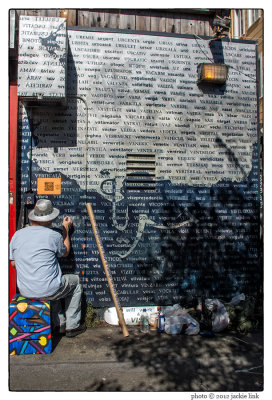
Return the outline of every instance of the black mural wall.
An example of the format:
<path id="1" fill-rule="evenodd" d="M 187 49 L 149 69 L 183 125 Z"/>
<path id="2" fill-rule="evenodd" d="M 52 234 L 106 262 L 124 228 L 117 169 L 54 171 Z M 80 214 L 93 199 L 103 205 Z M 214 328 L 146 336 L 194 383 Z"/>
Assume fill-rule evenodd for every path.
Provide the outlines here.
<path id="1" fill-rule="evenodd" d="M 256 77 L 256 44 L 252 42 L 218 40 L 210 42 L 208 38 L 170 34 L 166 36 L 135 32 L 69 30 L 67 54 L 67 104 L 63 107 L 30 107 L 21 102 L 20 111 L 20 149 L 19 172 L 21 210 L 18 226 L 23 226 L 27 221 L 24 203 L 25 196 L 32 191 L 39 197 L 49 197 L 62 212 L 55 224 L 56 229 L 61 228 L 61 218 L 66 214 L 73 218 L 72 249 L 69 258 L 61 260 L 62 271 L 79 273 L 88 300 L 98 307 L 113 305 L 87 213 L 86 201 L 92 205 L 122 306 L 185 304 L 200 296 L 229 299 L 237 293 L 257 294 L 261 284 L 259 198 L 259 164 Z M 200 62 L 226 62 L 230 67 L 227 83 L 223 86 L 197 84 L 197 67 Z"/>

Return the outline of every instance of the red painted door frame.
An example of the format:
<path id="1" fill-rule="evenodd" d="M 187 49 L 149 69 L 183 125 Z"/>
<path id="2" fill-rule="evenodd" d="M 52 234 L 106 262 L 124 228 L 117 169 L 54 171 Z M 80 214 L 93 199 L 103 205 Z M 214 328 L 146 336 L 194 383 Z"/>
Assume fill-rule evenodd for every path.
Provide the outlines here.
<path id="1" fill-rule="evenodd" d="M 16 177 L 17 155 L 17 125 L 18 107 L 17 86 L 17 82 L 10 82 L 9 93 L 9 240 L 11 239 L 16 230 Z M 9 261 L 9 300 L 11 300 L 16 292 L 16 270 L 12 267 Z"/>

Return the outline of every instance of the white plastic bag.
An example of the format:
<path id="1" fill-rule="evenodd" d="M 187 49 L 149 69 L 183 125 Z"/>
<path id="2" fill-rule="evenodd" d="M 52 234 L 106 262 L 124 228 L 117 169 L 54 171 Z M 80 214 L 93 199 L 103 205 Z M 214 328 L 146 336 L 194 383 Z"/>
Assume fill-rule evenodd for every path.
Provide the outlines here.
<path id="1" fill-rule="evenodd" d="M 165 332 L 168 334 L 178 334 L 180 333 L 182 328 L 182 324 L 180 320 L 180 316 L 183 312 L 181 307 L 177 304 L 175 305 L 167 308 L 164 313 L 165 319 Z"/>
<path id="2" fill-rule="evenodd" d="M 164 310 L 164 313 L 165 317 L 175 316 L 180 315 L 185 313 L 184 309 L 178 304 L 175 304 L 175 305 L 168 307 Z"/>
<path id="3" fill-rule="evenodd" d="M 196 335 L 198 334 L 200 330 L 199 324 L 194 318 L 193 319 L 189 313 L 187 313 L 181 316 L 183 323 L 187 325 L 187 329 L 185 330 L 185 334 L 190 335 Z"/>
<path id="4" fill-rule="evenodd" d="M 169 334 L 178 334 L 181 332 L 183 325 L 186 325 L 187 327 L 184 334 L 191 335 L 195 335 L 199 333 L 199 325 L 197 321 L 190 316 L 180 305 L 176 304 L 166 310 L 164 314 L 165 316 L 165 332 Z"/>
<path id="5" fill-rule="evenodd" d="M 232 298 L 232 299 L 229 303 L 225 303 L 229 305 L 234 305 L 234 306 L 239 304 L 241 300 L 242 301 L 246 300 L 245 299 L 245 296 L 242 292 L 242 294 L 237 295 Z"/>
<path id="6" fill-rule="evenodd" d="M 182 323 L 180 317 L 181 316 L 170 316 L 165 318 L 165 332 L 169 334 L 180 334 L 182 327 Z"/>
<path id="7" fill-rule="evenodd" d="M 228 312 L 227 311 L 224 305 L 217 299 L 206 299 L 205 301 L 205 305 L 208 310 L 212 312 L 212 331 L 215 332 L 219 332 L 225 329 L 228 325 L 230 321 Z"/>

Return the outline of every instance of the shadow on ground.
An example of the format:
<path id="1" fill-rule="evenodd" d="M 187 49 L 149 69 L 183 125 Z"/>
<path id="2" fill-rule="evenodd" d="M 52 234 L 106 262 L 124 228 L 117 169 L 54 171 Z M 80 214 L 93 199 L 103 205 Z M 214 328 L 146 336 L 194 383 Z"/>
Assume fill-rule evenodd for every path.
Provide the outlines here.
<path id="1" fill-rule="evenodd" d="M 131 391 L 256 391 L 263 391 L 263 370 L 262 335 L 257 336 L 253 333 L 241 336 L 228 332 L 217 334 L 213 337 L 203 337 L 199 335 L 195 336 L 158 334 L 156 331 L 149 334 L 142 334 L 135 328 L 130 336 L 113 342 L 109 356 L 113 353 L 120 363 L 129 361 L 135 369 L 144 367 L 146 371 L 146 380 L 139 382 L 135 379 L 135 384 Z M 86 389 L 90 391 L 123 391 L 122 386 L 116 381 L 106 380 L 94 383 Z"/>

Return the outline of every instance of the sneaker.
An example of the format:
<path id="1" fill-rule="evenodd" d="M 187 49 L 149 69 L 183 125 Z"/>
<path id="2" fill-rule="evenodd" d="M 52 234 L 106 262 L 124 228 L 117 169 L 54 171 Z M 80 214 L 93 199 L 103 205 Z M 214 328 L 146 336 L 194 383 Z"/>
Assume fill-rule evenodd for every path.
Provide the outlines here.
<path id="1" fill-rule="evenodd" d="M 86 331 L 87 328 L 85 323 L 82 324 L 78 327 L 74 329 L 68 330 L 66 330 L 66 337 L 74 337 Z"/>

